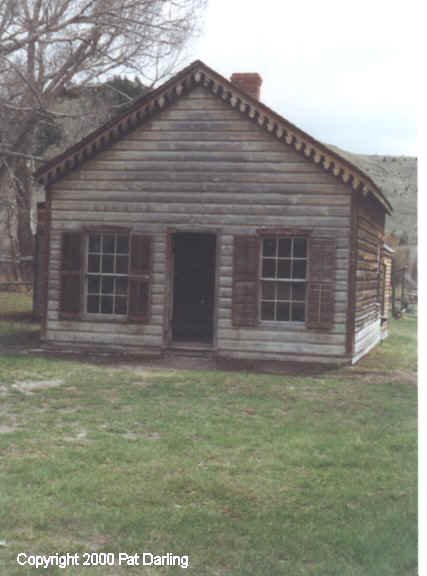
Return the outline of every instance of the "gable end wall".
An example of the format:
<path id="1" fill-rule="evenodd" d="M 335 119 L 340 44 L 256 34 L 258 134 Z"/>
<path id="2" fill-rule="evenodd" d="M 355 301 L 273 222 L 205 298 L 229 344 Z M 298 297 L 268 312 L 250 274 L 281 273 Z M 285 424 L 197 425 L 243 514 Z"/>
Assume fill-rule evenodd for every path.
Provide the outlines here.
<path id="1" fill-rule="evenodd" d="M 184 230 L 212 230 L 218 233 L 216 348 L 223 356 L 288 360 L 338 361 L 346 357 L 346 329 L 350 226 L 351 189 L 261 128 L 201 87 L 197 87 L 152 119 L 51 186 L 51 221 L 49 287 L 46 340 L 51 342 L 85 344 L 89 346 L 120 346 L 137 351 L 159 351 L 164 348 L 169 300 L 169 278 L 167 272 L 167 231 L 172 228 Z M 335 311 L 334 326 L 328 333 L 307 329 L 304 325 L 263 323 L 254 328 L 234 328 L 231 319 L 233 236 L 237 234 L 255 234 L 258 228 L 309 228 L 315 235 L 335 238 L 337 243 Z M 152 307 L 150 323 L 144 325 L 116 323 L 113 331 L 109 322 L 63 321 L 58 316 L 59 295 L 60 243 L 63 231 L 101 225 L 131 225 L 136 232 L 153 235 Z"/>

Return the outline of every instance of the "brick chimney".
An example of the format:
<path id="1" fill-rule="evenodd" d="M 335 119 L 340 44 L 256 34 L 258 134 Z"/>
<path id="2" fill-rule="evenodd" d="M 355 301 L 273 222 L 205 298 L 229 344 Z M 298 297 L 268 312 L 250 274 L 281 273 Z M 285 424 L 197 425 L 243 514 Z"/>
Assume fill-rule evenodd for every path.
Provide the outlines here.
<path id="1" fill-rule="evenodd" d="M 260 89 L 262 82 L 261 76 L 257 73 L 233 73 L 230 80 L 235 85 L 255 99 L 259 101 L 260 95 Z"/>

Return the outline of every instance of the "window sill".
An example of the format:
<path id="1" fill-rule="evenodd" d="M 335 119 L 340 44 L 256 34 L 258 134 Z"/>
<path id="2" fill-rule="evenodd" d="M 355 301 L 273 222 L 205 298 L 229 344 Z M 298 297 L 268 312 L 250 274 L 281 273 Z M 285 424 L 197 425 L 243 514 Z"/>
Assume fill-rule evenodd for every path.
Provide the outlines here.
<path id="1" fill-rule="evenodd" d="M 119 315 L 108 315 L 86 314 L 81 315 L 79 314 L 73 315 L 69 315 L 61 313 L 57 316 L 59 321 L 79 322 L 85 322 L 105 324 L 149 324 L 149 318 L 145 317 L 131 317 Z"/>
<path id="2" fill-rule="evenodd" d="M 104 322 L 125 323 L 129 321 L 128 316 L 126 315 L 102 314 L 95 314 L 87 313 L 82 315 L 81 319 L 84 321 L 99 322 Z"/>
<path id="3" fill-rule="evenodd" d="M 279 326 L 285 328 L 298 328 L 305 327 L 305 321 L 284 321 L 276 320 L 278 321 L 264 320 L 260 320 L 259 326 L 271 327 L 275 327 Z"/>

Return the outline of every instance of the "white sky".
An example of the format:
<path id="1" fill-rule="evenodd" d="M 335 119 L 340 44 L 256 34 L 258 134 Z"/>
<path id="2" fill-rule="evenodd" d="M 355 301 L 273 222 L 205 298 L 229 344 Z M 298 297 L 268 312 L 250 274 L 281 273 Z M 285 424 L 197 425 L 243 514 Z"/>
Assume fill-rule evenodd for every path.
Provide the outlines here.
<path id="1" fill-rule="evenodd" d="M 415 87 L 414 83 L 415 15 L 413 1 L 400 2 L 376 0 L 357 0 L 353 2 L 338 0 L 209 0 L 201 36 L 190 44 L 186 63 L 199 58 L 227 78 L 234 72 L 258 72 L 262 77 L 261 100 L 290 121 L 320 140 L 357 153 L 416 155 Z"/>

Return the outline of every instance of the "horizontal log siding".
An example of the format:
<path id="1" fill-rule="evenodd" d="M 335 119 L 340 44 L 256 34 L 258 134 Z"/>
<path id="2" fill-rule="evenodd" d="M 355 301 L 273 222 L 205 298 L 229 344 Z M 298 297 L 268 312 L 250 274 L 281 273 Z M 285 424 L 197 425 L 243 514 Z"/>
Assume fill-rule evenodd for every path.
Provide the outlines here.
<path id="1" fill-rule="evenodd" d="M 166 233 L 170 227 L 186 230 L 219 230 L 219 247 L 216 318 L 218 351 L 225 356 L 254 358 L 291 359 L 336 360 L 345 356 L 348 260 L 350 241 L 350 191 L 333 177 L 270 135 L 203 89 L 198 88 L 161 114 L 53 185 L 52 194 L 52 223 L 47 340 L 101 346 L 110 345 L 145 351 L 164 347 L 164 316 L 167 310 Z M 317 234 L 337 238 L 336 304 L 335 324 L 331 332 L 323 333 L 305 329 L 305 325 L 264 323 L 255 328 L 237 329 L 231 325 L 233 234 L 254 234 L 259 227 L 308 227 Z M 90 225 L 130 224 L 137 230 L 154 236 L 151 323 L 142 325 L 119 322 L 112 328 L 108 322 L 64 321 L 58 319 L 60 244 L 62 231 Z"/>
<path id="2" fill-rule="evenodd" d="M 380 273 L 381 265 L 378 269 L 378 247 L 382 247 L 384 240 L 384 234 L 385 214 L 373 199 L 360 197 L 356 205 L 357 212 L 356 245 L 356 272 L 355 295 L 355 324 L 353 362 L 357 361 L 360 357 L 367 353 L 381 338 Z"/>

